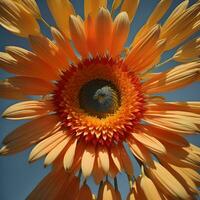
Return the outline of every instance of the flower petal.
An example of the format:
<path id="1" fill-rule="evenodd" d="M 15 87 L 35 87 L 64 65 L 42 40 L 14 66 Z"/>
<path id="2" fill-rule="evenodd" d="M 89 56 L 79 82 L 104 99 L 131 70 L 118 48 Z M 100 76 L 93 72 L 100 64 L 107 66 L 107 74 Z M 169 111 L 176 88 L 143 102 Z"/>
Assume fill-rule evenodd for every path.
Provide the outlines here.
<path id="1" fill-rule="evenodd" d="M 63 150 L 67 146 L 71 144 L 71 143 L 70 139 L 72 138 L 66 136 L 66 138 L 61 142 L 54 148 L 48 153 L 44 161 L 44 165 L 45 167 L 53 163 L 55 160 Z"/>
<path id="2" fill-rule="evenodd" d="M 134 139 L 130 137 L 127 140 L 127 141 L 132 152 L 138 159 L 144 163 L 151 164 L 152 162 L 151 154 L 149 152 L 146 148 L 147 147 L 145 147 Z"/>
<path id="3" fill-rule="evenodd" d="M 116 10 L 120 5 L 122 2 L 122 0 L 114 0 L 112 6 L 112 11 Z"/>
<path id="4" fill-rule="evenodd" d="M 186 168 L 182 169 L 184 173 L 194 181 L 197 185 L 198 187 L 200 184 L 200 174 L 196 171 L 190 168 Z"/>
<path id="5" fill-rule="evenodd" d="M 16 153 L 23 150 L 47 137 L 57 131 L 59 126 L 58 125 L 58 118 L 53 115 L 49 115 L 51 116 L 46 116 L 39 118 L 38 118 L 23 125 L 17 128 L 13 131 L 7 136 L 4 138 L 3 143 L 4 145 L 0 151 L 0 154 L 4 155 L 7 154 L 11 154 Z"/>
<path id="6" fill-rule="evenodd" d="M 25 6 L 25 8 L 37 18 L 40 19 L 41 16 L 39 8 L 35 0 L 19 0 L 17 1 L 23 3 L 21 4 Z"/>
<path id="7" fill-rule="evenodd" d="M 197 2 L 187 9 L 186 10 L 184 6 L 189 2 L 185 1 L 187 2 L 183 2 L 183 6 L 180 6 L 176 13 L 172 13 L 172 14 L 163 26 L 161 30 L 161 38 L 163 39 L 167 39 L 166 50 L 172 49 L 173 48 L 183 41 L 188 37 L 197 31 L 199 30 L 195 28 L 194 29 L 195 24 L 199 22 L 200 16 L 199 14 L 200 10 L 200 4 Z M 178 18 L 177 16 L 178 14 Z"/>
<path id="8" fill-rule="evenodd" d="M 138 71 L 144 70 L 142 65 L 142 68 L 141 66 L 142 62 L 144 62 L 149 58 L 149 54 L 152 54 L 152 52 L 155 52 L 152 57 L 151 60 L 150 65 L 152 62 L 153 61 L 157 60 L 158 55 L 159 55 L 156 50 L 162 43 L 162 46 L 164 41 L 163 40 L 161 44 L 159 41 L 160 29 L 160 25 L 156 25 L 149 30 L 147 34 L 138 41 L 130 51 L 127 56 L 124 62 L 128 66 L 130 66 L 131 70 Z"/>
<path id="9" fill-rule="evenodd" d="M 71 173 L 78 171 L 81 167 L 81 163 L 84 151 L 85 151 L 86 145 L 84 142 L 80 141 L 77 143 L 76 151 L 75 154 L 74 161 L 71 167 L 68 171 L 70 172 L 68 173 L 73 172 Z M 59 160 L 58 161 L 59 163 Z"/>
<path id="10" fill-rule="evenodd" d="M 75 157 L 75 153 L 77 145 L 77 139 L 75 139 L 66 151 L 66 154 L 65 152 L 63 163 L 64 161 L 64 168 L 67 169 L 71 168 L 72 165 Z"/>
<path id="11" fill-rule="evenodd" d="M 148 19 L 147 24 L 148 26 L 152 26 L 156 24 L 157 24 L 167 11 L 172 3 L 172 0 L 160 0 L 162 1 L 158 2 L 157 6 L 155 8 Z"/>
<path id="12" fill-rule="evenodd" d="M 111 150 L 111 156 L 113 161 L 115 165 L 118 169 L 120 171 L 122 171 L 123 167 L 123 165 L 119 150 L 117 146 L 116 145 L 112 147 Z"/>
<path id="13" fill-rule="evenodd" d="M 0 97 L 3 98 L 14 98 L 19 99 L 17 98 L 22 97 L 28 95 L 45 95 L 54 90 L 54 86 L 52 84 L 41 79 L 33 78 L 29 77 L 17 76 L 18 77 L 13 77 L 0 81 Z"/>
<path id="14" fill-rule="evenodd" d="M 133 165 L 130 159 L 128 154 L 125 149 L 123 145 L 119 145 L 119 150 L 123 166 L 124 171 L 128 174 L 128 175 L 133 176 L 134 172 L 133 171 Z"/>
<path id="15" fill-rule="evenodd" d="M 94 180 L 96 184 L 100 184 L 100 183 L 103 179 L 105 175 L 104 171 L 103 170 L 101 165 L 99 156 L 97 155 L 96 154 L 96 158 L 95 160 L 92 175 L 93 173 Z"/>
<path id="16" fill-rule="evenodd" d="M 51 102 L 45 101 L 38 101 L 35 100 L 31 101 L 26 101 L 15 104 L 9 107 L 3 112 L 2 117 L 9 119 L 16 120 L 36 118 L 40 116 L 47 115 L 48 113 L 49 112 L 53 110 L 53 108 Z"/>
<path id="17" fill-rule="evenodd" d="M 101 7 L 105 7 L 106 9 L 107 5 L 107 0 L 84 0 L 84 11 L 85 17 L 86 19 L 89 15 L 94 18 L 95 18 L 98 13 L 98 12 Z"/>
<path id="18" fill-rule="evenodd" d="M 180 62 L 187 62 L 199 59 L 200 55 L 200 38 L 197 38 L 185 44 L 177 50 L 173 57 L 174 60 Z"/>
<path id="19" fill-rule="evenodd" d="M 161 165 L 158 162 L 154 161 L 154 167 L 150 168 L 146 170 L 149 177 L 153 180 L 157 187 L 172 198 L 189 199 L 190 197 L 189 195 L 184 188 L 172 174 L 166 169 Z"/>
<path id="20" fill-rule="evenodd" d="M 56 42 L 57 45 L 63 50 L 65 54 L 71 61 L 78 62 L 78 59 L 71 46 L 70 41 L 70 40 L 65 37 L 60 31 L 53 27 L 51 27 L 51 32 L 53 37 Z"/>
<path id="21" fill-rule="evenodd" d="M 94 166 L 95 156 L 95 149 L 93 145 L 87 145 L 82 157 L 81 166 L 84 177 L 89 177 L 91 174 Z"/>
<path id="22" fill-rule="evenodd" d="M 97 150 L 100 161 L 103 171 L 107 174 L 109 171 L 110 166 L 109 155 L 108 150 L 107 148 L 103 146 L 99 146 Z"/>
<path id="23" fill-rule="evenodd" d="M 82 56 L 83 57 L 87 57 L 88 53 L 86 37 L 86 35 L 83 22 L 77 17 L 72 15 L 71 15 L 69 19 L 69 28 L 71 36 L 72 39 L 75 46 L 78 51 Z"/>
<path id="24" fill-rule="evenodd" d="M 69 19 L 70 15 L 74 15 L 75 13 L 72 3 L 68 0 L 47 0 L 48 6 L 55 20 L 58 27 L 65 35 L 68 39 L 70 39 L 69 26 Z"/>
<path id="25" fill-rule="evenodd" d="M 22 48 L 14 46 L 7 46 L 5 49 L 7 53 L 0 53 L 0 58 L 1 66 L 4 70 L 4 66 L 6 67 L 5 70 L 9 72 L 14 73 L 18 75 L 28 76 L 32 77 L 41 78 L 47 80 L 52 80 L 57 78 L 57 75 L 55 71 L 47 62 L 45 62 L 41 59 L 35 54 L 34 53 Z M 49 71 L 48 72 L 48 73 L 45 72 Z"/>
<path id="26" fill-rule="evenodd" d="M 197 187 L 193 181 L 189 176 L 187 176 L 182 169 L 183 168 L 178 167 L 174 165 L 163 162 L 162 163 L 162 164 L 170 173 L 176 177 L 178 181 L 182 184 L 185 189 L 191 197 L 198 194 L 198 190 Z"/>
<path id="27" fill-rule="evenodd" d="M 165 148 L 164 146 L 159 140 L 152 136 L 141 132 L 137 132 L 139 133 L 134 133 L 132 134 L 135 139 L 139 141 L 138 142 L 142 143 L 142 144 L 153 152 L 157 154 L 165 154 L 167 153 Z"/>
<path id="28" fill-rule="evenodd" d="M 112 32 L 113 27 L 112 26 L 112 19 L 110 13 L 107 9 L 103 8 L 101 8 L 96 18 L 96 22 L 95 27 L 96 32 L 97 50 L 99 54 L 105 54 L 106 52 L 106 50 L 108 50 L 111 44 Z"/>
<path id="29" fill-rule="evenodd" d="M 87 44 L 89 52 L 95 57 L 97 54 L 97 47 L 96 42 L 97 44 L 96 37 L 95 23 L 95 19 L 93 19 L 89 14 L 87 18 L 85 21 L 85 28 L 87 40 Z"/>
<path id="30" fill-rule="evenodd" d="M 159 140 L 167 142 L 173 144 L 181 146 L 188 146 L 189 144 L 185 138 L 183 136 L 179 135 L 175 132 L 170 131 L 168 130 L 164 130 L 159 128 L 155 126 L 153 126 L 149 124 L 150 125 L 143 125 L 142 129 L 141 127 L 141 131 L 142 131 L 149 135 L 159 139 Z"/>
<path id="31" fill-rule="evenodd" d="M 51 67 L 57 71 L 60 69 L 66 68 L 68 66 L 68 62 L 66 57 L 62 50 L 54 43 L 44 36 L 34 36 L 30 35 L 29 38 L 29 40 L 31 44 L 31 46 L 36 55 L 37 55 L 43 60 L 50 65 L 51 65 Z"/>
<path id="32" fill-rule="evenodd" d="M 174 145 L 166 143 L 165 142 L 165 146 L 168 153 L 165 155 L 158 155 L 159 158 L 169 163 L 182 167 L 188 167 L 194 169 L 199 169 L 200 163 L 200 159 L 199 155 L 192 151 L 190 147 L 181 147 Z M 176 152 L 176 154 L 173 153 Z"/>
<path id="33" fill-rule="evenodd" d="M 32 150 L 29 156 L 29 162 L 33 162 L 43 156 L 47 154 L 48 153 L 60 143 L 66 138 L 66 133 L 62 131 L 59 131 L 54 134 L 48 137 L 37 144 Z"/>
<path id="34" fill-rule="evenodd" d="M 107 200 L 114 200 L 116 199 L 115 192 L 115 191 L 112 185 L 107 181 L 103 183 L 101 194 L 99 196 L 98 200 L 102 200 L 106 199 Z"/>
<path id="35" fill-rule="evenodd" d="M 190 112 L 198 114 L 200 114 L 200 102 L 196 101 L 187 101 L 185 102 L 157 102 L 153 104 L 150 103 L 148 106 L 149 110 L 156 111 L 181 111 Z"/>
<path id="36" fill-rule="evenodd" d="M 162 121 L 165 121 L 165 124 L 162 126 L 165 127 L 166 125 L 166 129 L 168 127 L 181 133 L 182 132 L 183 134 L 185 130 L 186 133 L 184 134 L 189 134 L 193 133 L 198 132 L 200 131 L 200 126 L 199 128 L 200 122 L 199 123 L 200 117 L 200 115 L 195 113 L 190 112 L 178 111 L 147 111 L 145 114 L 145 121 L 146 121 L 153 124 L 157 123 L 159 127 L 160 126 Z M 177 124 L 177 128 L 176 126 Z"/>
<path id="37" fill-rule="evenodd" d="M 150 79 L 145 83 L 144 82 L 143 88 L 148 94 L 164 92 L 173 90 L 179 88 L 183 87 L 193 82 L 198 80 L 200 75 L 200 63 L 198 62 L 190 62 L 192 63 L 183 64 L 176 67 L 160 74 L 156 75 Z"/>
<path id="38" fill-rule="evenodd" d="M 127 13 L 125 12 L 120 12 L 122 13 L 118 14 L 114 21 L 113 28 L 112 39 L 111 48 L 110 52 L 113 57 L 120 55 L 121 52 L 128 37 L 129 32 L 130 28 L 130 25 Z"/>
<path id="39" fill-rule="evenodd" d="M 83 200 L 81 199 L 93 200 L 92 193 L 88 185 L 84 184 L 80 189 L 78 196 L 76 200 Z"/>
<path id="40" fill-rule="evenodd" d="M 152 180 L 145 175 L 142 175 L 142 176 L 139 182 L 140 186 L 141 189 L 144 194 L 144 195 L 146 198 L 146 200 L 151 200 L 155 199 L 158 200 L 162 200 L 161 196 L 160 195 L 158 190 Z"/>
<path id="41" fill-rule="evenodd" d="M 67 185 L 67 188 L 66 185 L 63 187 L 63 191 L 64 189 L 63 193 L 60 193 L 62 194 L 58 196 L 54 199 L 63 199 L 72 200 L 76 199 L 78 194 L 79 190 L 80 181 L 78 177 L 74 176 L 71 182 L 69 182 L 71 183 Z"/>
<path id="42" fill-rule="evenodd" d="M 31 34 L 34 35 L 39 35 L 40 31 L 39 25 L 33 15 L 21 5 L 17 2 L 15 2 L 11 0 L 1 0 L 0 3 L 0 24 L 5 28 L 13 33 L 23 37 L 29 37 L 27 36 Z"/>
<path id="43" fill-rule="evenodd" d="M 129 0 L 124 0 L 122 4 L 121 11 L 124 11 L 128 13 L 129 19 L 131 21 L 132 21 L 134 17 L 140 2 L 140 0 L 133 0 L 135 1 Z"/>
<path id="44" fill-rule="evenodd" d="M 109 163 L 110 161 L 109 173 L 108 173 L 110 177 L 114 179 L 117 175 L 119 171 L 114 162 L 113 163 L 113 158 L 112 160 L 111 155 L 109 155 Z"/>
<path id="45" fill-rule="evenodd" d="M 53 171 L 48 174 L 37 186 L 28 196 L 26 199 L 29 200 L 41 199 L 39 200 L 43 199 L 41 198 L 45 199 L 49 198 L 50 195 L 52 199 L 55 194 L 56 196 L 58 192 L 59 193 L 60 188 L 64 185 L 66 186 L 65 182 L 67 181 L 64 181 L 69 179 L 69 175 L 67 173 L 66 174 L 62 168 L 62 170 L 58 169 L 60 170 Z M 69 184 L 69 181 L 66 183 Z M 48 188 L 47 190 L 47 186 L 48 184 Z"/>

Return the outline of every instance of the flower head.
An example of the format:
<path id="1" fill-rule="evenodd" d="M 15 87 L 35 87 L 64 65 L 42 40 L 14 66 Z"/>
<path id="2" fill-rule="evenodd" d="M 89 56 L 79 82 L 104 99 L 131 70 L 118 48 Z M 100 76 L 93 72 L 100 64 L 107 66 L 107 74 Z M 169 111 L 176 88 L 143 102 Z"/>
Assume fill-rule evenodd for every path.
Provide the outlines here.
<path id="1" fill-rule="evenodd" d="M 11 0 L 0 0 L 0 22 L 2 26 L 17 35 L 28 38 L 32 51 L 13 46 L 6 47 L 6 51 L 0 53 L 0 68 L 16 75 L 0 82 L 0 97 L 10 99 L 16 99 L 21 101 L 7 108 L 2 117 L 13 120 L 29 119 L 30 121 L 17 128 L 4 139 L 0 154 L 7 155 L 19 152 L 35 144 L 29 156 L 29 161 L 34 162 L 45 155 L 44 166 L 53 164 L 53 170 L 36 188 L 27 199 L 38 199 L 38 194 L 43 195 L 44 199 L 51 197 L 55 199 L 94 199 L 93 195 L 86 178 L 93 176 L 96 184 L 99 185 L 98 199 L 121 199 L 117 181 L 118 172 L 123 172 L 127 174 L 129 184 L 131 189 L 127 199 L 193 199 L 198 194 L 199 174 L 195 171 L 200 168 L 199 148 L 191 144 L 186 140 L 185 135 L 190 135 L 200 131 L 200 102 L 168 102 L 156 93 L 167 92 L 181 88 L 200 79 L 199 38 L 187 43 L 178 49 L 176 53 L 168 61 L 173 59 L 184 63 L 159 73 L 152 73 L 153 68 L 163 65 L 159 63 L 162 53 L 175 47 L 194 33 L 200 29 L 200 2 L 188 7 L 188 1 L 181 2 L 161 26 L 159 22 L 172 3 L 172 0 L 164 0 L 160 1 L 146 23 L 136 35 L 129 48 L 125 49 L 125 45 L 130 31 L 130 24 L 133 19 L 140 1 L 113 1 L 112 12 L 107 8 L 107 2 L 100 0 L 95 1 L 84 0 L 85 18 L 83 19 L 76 13 L 72 3 L 67 0 L 47 0 L 49 8 L 57 24 L 57 28 L 49 26 L 44 20 L 35 1 Z M 41 34 L 37 19 L 43 21 L 51 31 L 53 41 Z M 131 156 L 140 164 L 141 174 L 137 178 L 134 172 Z M 115 18 L 112 14 L 120 5 L 122 9 Z M 44 187 L 50 182 L 48 190 Z M 33 101 L 32 95 L 37 96 Z M 114 180 L 113 186 L 110 179 Z"/>

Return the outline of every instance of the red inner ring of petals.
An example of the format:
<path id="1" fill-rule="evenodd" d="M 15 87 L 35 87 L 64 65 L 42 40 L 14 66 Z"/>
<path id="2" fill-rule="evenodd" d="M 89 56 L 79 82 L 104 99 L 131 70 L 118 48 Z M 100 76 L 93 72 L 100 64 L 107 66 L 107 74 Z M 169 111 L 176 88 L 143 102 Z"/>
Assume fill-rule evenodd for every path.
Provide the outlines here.
<path id="1" fill-rule="evenodd" d="M 121 60 L 114 60 L 108 57 L 98 57 L 93 59 L 86 59 L 78 64 L 76 65 L 72 65 L 61 75 L 61 79 L 57 83 L 57 88 L 54 92 L 54 96 L 53 101 L 55 105 L 56 111 L 61 120 L 63 128 L 66 129 L 66 133 L 82 139 L 88 143 L 90 143 L 110 146 L 114 143 L 122 143 L 130 133 L 134 132 L 134 128 L 142 119 L 145 108 L 145 99 L 141 89 L 141 84 L 140 80 L 133 72 L 129 72 L 123 64 Z M 119 110 L 105 118 L 101 119 L 97 117 L 91 116 L 84 110 L 80 108 L 79 96 L 81 88 L 87 83 L 96 79 L 101 79 L 111 81 L 118 89 L 121 96 L 121 100 Z"/>

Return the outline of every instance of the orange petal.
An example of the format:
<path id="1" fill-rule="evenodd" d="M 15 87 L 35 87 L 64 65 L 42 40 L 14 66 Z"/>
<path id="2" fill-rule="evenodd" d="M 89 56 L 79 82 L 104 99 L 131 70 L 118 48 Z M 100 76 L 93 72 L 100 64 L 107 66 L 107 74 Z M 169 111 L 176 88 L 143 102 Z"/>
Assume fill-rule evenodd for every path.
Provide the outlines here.
<path id="1" fill-rule="evenodd" d="M 0 149 L 0 154 L 12 154 L 23 150 L 45 138 L 52 134 L 56 131 L 58 130 L 58 119 L 56 116 L 52 115 L 50 116 L 46 116 L 36 119 L 25 124 L 17 128 L 13 131 L 7 136 L 5 138 L 3 141 L 4 146 Z"/>
<path id="2" fill-rule="evenodd" d="M 56 42 L 57 45 L 63 50 L 65 54 L 70 60 L 74 62 L 78 62 L 78 59 L 74 51 L 71 46 L 70 41 L 71 40 L 67 39 L 60 31 L 53 27 L 51 27 L 51 32 L 53 37 Z"/>
<path id="3" fill-rule="evenodd" d="M 72 15 L 71 15 L 69 19 L 69 26 L 71 37 L 75 46 L 78 51 L 82 56 L 83 57 L 87 57 L 88 53 L 87 44 L 86 35 L 83 22 L 77 17 Z"/>
<path id="4" fill-rule="evenodd" d="M 151 156 L 148 150 L 141 144 L 132 138 L 129 137 L 127 140 L 127 144 L 128 143 L 130 148 L 132 152 L 138 159 L 144 163 L 150 164 L 152 161 Z"/>
<path id="5" fill-rule="evenodd" d="M 157 187 L 172 198 L 189 199 L 191 198 L 184 188 L 172 174 L 166 169 L 161 165 L 158 162 L 154 161 L 154 167 L 150 168 L 147 170 L 146 170 L 149 177 L 153 180 Z"/>
<path id="6" fill-rule="evenodd" d="M 110 166 L 109 155 L 108 150 L 107 148 L 103 146 L 99 146 L 98 150 L 98 154 L 100 161 L 103 171 L 107 174 L 109 171 Z"/>
<path id="7" fill-rule="evenodd" d="M 145 114 L 145 120 L 151 123 L 157 122 L 156 123 L 161 125 L 162 120 L 163 121 L 165 121 L 165 124 L 162 126 L 165 127 L 165 125 L 167 130 L 167 126 L 168 127 L 174 130 L 177 130 L 177 132 L 183 133 L 184 131 L 189 134 L 194 133 L 200 131 L 199 124 L 200 115 L 195 113 L 190 112 L 178 111 L 147 111 Z"/>
<path id="8" fill-rule="evenodd" d="M 162 141 L 163 141 L 173 144 L 181 146 L 188 146 L 188 144 L 187 140 L 183 137 L 179 135 L 175 132 L 170 131 L 161 129 L 151 125 L 148 125 L 144 126 L 144 124 L 141 130 L 147 134 L 157 138 Z"/>
<path id="9" fill-rule="evenodd" d="M 78 196 L 76 200 L 83 200 L 81 199 L 93 200 L 91 191 L 88 185 L 84 184 L 80 189 Z"/>
<path id="10" fill-rule="evenodd" d="M 161 36 L 162 39 L 167 39 L 166 50 L 172 49 L 173 48 L 183 41 L 192 34 L 199 30 L 197 29 L 194 28 L 195 24 L 199 22 L 200 17 L 199 16 L 200 8 L 200 4 L 196 3 L 191 6 L 187 9 L 186 8 L 188 1 L 184 1 L 181 6 L 180 4 L 178 8 L 174 13 L 171 14 L 171 15 L 162 27 Z"/>
<path id="11" fill-rule="evenodd" d="M 119 145 L 119 150 L 121 158 L 123 164 L 123 168 L 126 173 L 131 176 L 133 176 L 134 172 L 133 171 L 133 166 L 128 154 L 123 145 Z"/>
<path id="12" fill-rule="evenodd" d="M 69 26 L 69 19 L 70 15 L 74 15 L 75 13 L 72 3 L 68 0 L 47 0 L 48 6 L 55 20 L 57 25 L 59 28 L 65 35 L 68 39 L 70 39 Z"/>
<path id="13" fill-rule="evenodd" d="M 35 188 L 28 196 L 26 199 L 29 200 L 42 199 L 40 198 L 47 199 L 50 195 L 53 199 L 54 194 L 56 196 L 60 189 L 64 184 L 64 180 L 68 179 L 68 177 L 67 173 L 64 172 L 64 170 L 57 170 L 49 173 Z M 48 189 L 47 187 L 48 184 Z"/>
<path id="14" fill-rule="evenodd" d="M 71 168 L 72 165 L 74 160 L 76 148 L 77 148 L 77 139 L 73 140 L 72 139 L 72 144 L 70 144 L 68 149 L 66 150 L 66 154 L 65 152 L 63 163 L 64 161 L 64 168 L 67 169 Z"/>
<path id="15" fill-rule="evenodd" d="M 35 0 L 21 0 L 21 3 L 21 4 L 25 6 L 25 8 L 37 18 L 40 19 L 41 16 L 39 8 Z M 20 0 L 18 1 L 19 3 L 20 1 Z"/>
<path id="16" fill-rule="evenodd" d="M 94 166 L 95 156 L 95 149 L 93 145 L 87 145 L 82 157 L 81 166 L 84 177 L 89 177 L 91 174 Z"/>
<path id="17" fill-rule="evenodd" d="M 117 175 L 119 171 L 115 164 L 114 163 L 110 155 L 109 158 L 110 165 L 109 169 L 109 173 L 108 173 L 110 177 L 115 178 Z"/>
<path id="18" fill-rule="evenodd" d="M 93 169 L 93 176 L 96 184 L 99 184 L 103 179 L 105 175 L 105 174 L 102 168 L 99 157 L 97 154 L 96 157 Z"/>
<path id="19" fill-rule="evenodd" d="M 59 47 L 54 43 L 44 36 L 34 36 L 30 35 L 29 38 L 31 45 L 31 46 L 33 50 L 39 57 L 50 65 L 51 65 L 51 67 L 57 71 L 60 69 L 66 68 L 68 66 L 68 62 L 66 57 L 61 48 L 60 50 Z"/>
<path id="20" fill-rule="evenodd" d="M 103 183 L 101 195 L 100 193 L 98 200 L 106 200 L 104 199 L 109 200 L 114 200 L 116 199 L 115 192 L 114 188 L 113 187 L 110 183 L 106 181 L 106 182 Z"/>
<path id="21" fill-rule="evenodd" d="M 57 158 L 62 151 L 68 144 L 69 142 L 71 143 L 70 139 L 72 138 L 66 136 L 66 138 L 54 148 L 48 153 L 44 161 L 44 165 L 45 167 L 53 163 L 56 158 Z"/>
<path id="22" fill-rule="evenodd" d="M 62 131 L 59 131 L 57 132 L 43 140 L 36 145 L 32 150 L 29 156 L 29 162 L 33 162 L 43 156 L 47 154 L 48 153 L 60 143 L 66 138 L 66 133 Z"/>
<path id="23" fill-rule="evenodd" d="M 14 46 L 7 46 L 5 49 L 7 53 L 1 53 L 0 56 L 1 67 L 7 67 L 4 69 L 10 72 L 19 75 L 34 77 L 49 80 L 57 79 L 58 77 L 55 70 L 46 62 L 45 62 L 41 59 L 35 54 L 34 53 L 22 48 Z M 49 71 L 48 72 L 48 73 L 45 72 Z"/>
<path id="24" fill-rule="evenodd" d="M 145 91 L 149 94 L 155 93 L 166 92 L 180 88 L 192 83 L 193 82 L 197 81 L 200 75 L 200 63 L 198 62 L 190 62 L 192 63 L 184 64 L 180 65 L 175 67 L 174 68 L 160 74 L 156 75 L 146 82 L 144 83 L 143 87 L 144 91 Z"/>
<path id="25" fill-rule="evenodd" d="M 20 3 L 10 0 L 1 0 L 0 3 L 0 24 L 5 28 L 13 33 L 23 37 L 28 37 L 30 34 L 35 35 L 39 35 L 40 31 L 39 25 L 38 24 L 32 13 L 25 9 L 23 5 L 20 5 Z"/>
<path id="26" fill-rule="evenodd" d="M 107 52 L 105 51 L 109 49 L 111 43 L 112 33 L 112 19 L 110 14 L 108 10 L 104 8 L 101 8 L 99 11 L 99 12 L 96 19 L 95 30 L 96 30 L 97 52 L 100 54 L 104 54 Z"/>
<path id="27" fill-rule="evenodd" d="M 177 178 L 178 181 L 182 184 L 185 189 L 190 195 L 191 196 L 196 195 L 198 194 L 198 190 L 197 187 L 191 178 L 185 174 L 184 170 L 182 170 L 182 167 L 178 167 L 174 165 L 165 163 L 166 162 L 162 162 L 163 166 L 173 175 Z"/>
<path id="28" fill-rule="evenodd" d="M 120 171 L 122 171 L 123 167 L 123 165 L 120 154 L 118 147 L 116 145 L 112 147 L 111 150 L 111 156 L 113 161 L 115 165 L 118 169 Z"/>
<path id="29" fill-rule="evenodd" d="M 116 10 L 121 4 L 122 0 L 114 0 L 112 6 L 112 11 Z"/>
<path id="30" fill-rule="evenodd" d="M 36 118 L 41 116 L 46 115 L 51 111 L 53 111 L 53 109 L 52 105 L 50 101 L 38 101 L 34 100 L 32 101 L 26 101 L 15 104 L 9 107 L 3 112 L 2 117 L 9 119 L 16 120 Z"/>
<path id="31" fill-rule="evenodd" d="M 118 14 L 114 21 L 113 27 L 112 40 L 111 44 L 111 48 L 110 52 L 113 57 L 120 55 L 121 52 L 128 37 L 129 32 L 130 28 L 130 24 L 127 13 L 125 12 L 120 12 L 122 13 Z"/>
<path id="32" fill-rule="evenodd" d="M 12 77 L 1 81 L 0 84 L 0 97 L 3 98 L 14 98 L 16 97 L 12 94 L 9 94 L 13 92 L 16 96 L 18 99 L 18 95 L 45 95 L 53 91 L 54 90 L 54 86 L 50 83 L 44 80 L 36 78 L 28 77 L 19 76 L 15 77 Z"/>
<path id="33" fill-rule="evenodd" d="M 183 167 L 187 167 L 194 169 L 199 169 L 200 163 L 200 159 L 198 155 L 189 148 L 191 147 L 182 147 L 182 148 L 178 146 L 166 143 L 165 142 L 165 146 L 166 148 L 168 153 L 167 154 L 163 156 L 159 155 L 158 157 L 166 162 L 171 163 L 178 166 Z M 176 152 L 176 154 L 173 153 Z"/>
<path id="34" fill-rule="evenodd" d="M 159 140 L 152 136 L 141 132 L 137 133 L 134 133 L 132 134 L 135 139 L 139 141 L 138 142 L 142 143 L 142 144 L 153 152 L 157 154 L 165 154 L 167 153 L 165 148 L 164 146 Z"/>
<path id="35" fill-rule="evenodd" d="M 200 53 L 200 38 L 197 38 L 193 40 L 189 42 L 188 42 L 179 48 L 176 52 L 173 57 L 174 60 L 180 62 L 190 62 L 194 60 L 198 60 Z"/>
<path id="36" fill-rule="evenodd" d="M 148 19 L 147 24 L 148 26 L 152 26 L 156 24 L 157 24 L 167 11 L 169 8 L 172 2 L 172 0 L 161 0 L 157 5 Z"/>
<path id="37" fill-rule="evenodd" d="M 155 25 L 149 30 L 147 34 L 138 41 L 130 51 L 127 56 L 124 62 L 125 62 L 126 65 L 131 66 L 129 67 L 133 70 L 139 71 L 143 70 L 141 67 L 137 69 L 133 69 L 135 65 L 139 67 L 138 64 L 143 61 L 144 61 L 149 58 L 149 54 L 153 50 L 154 52 L 154 50 L 158 44 L 157 41 L 158 43 L 160 32 L 160 27 L 159 25 Z M 157 53 L 153 56 L 153 60 L 155 60 L 157 57 Z M 148 56 L 146 56 L 147 54 Z"/>
<path id="38" fill-rule="evenodd" d="M 97 47 L 96 43 L 97 43 L 96 39 L 95 24 L 95 19 L 93 19 L 89 14 L 87 18 L 85 21 L 85 28 L 87 40 L 87 44 L 89 52 L 92 53 L 93 56 L 95 57 L 97 54 Z"/>
<path id="39" fill-rule="evenodd" d="M 149 110 L 156 111 L 156 110 L 158 111 L 162 110 L 163 111 L 183 111 L 195 113 L 200 114 L 200 102 L 196 101 L 188 101 L 184 102 L 157 102 L 154 104 L 149 104 L 148 106 Z"/>
<path id="40" fill-rule="evenodd" d="M 143 192 L 145 197 L 146 197 L 146 200 L 150 200 L 154 199 L 158 200 L 162 200 L 161 196 L 160 195 L 158 190 L 151 179 L 144 175 L 142 175 L 142 176 L 139 183 L 142 191 Z"/>
<path id="41" fill-rule="evenodd" d="M 135 1 L 129 0 L 124 0 L 121 8 L 121 11 L 124 11 L 128 13 L 129 19 L 131 21 L 132 21 L 134 17 L 140 2 L 140 0 L 133 0 Z"/>
<path id="42" fill-rule="evenodd" d="M 90 0 L 84 0 L 84 14 L 86 19 L 89 15 L 93 18 L 95 18 L 98 13 L 98 12 L 101 7 L 105 7 L 106 9 L 107 5 L 107 0 L 94 0 L 96 1 Z"/>

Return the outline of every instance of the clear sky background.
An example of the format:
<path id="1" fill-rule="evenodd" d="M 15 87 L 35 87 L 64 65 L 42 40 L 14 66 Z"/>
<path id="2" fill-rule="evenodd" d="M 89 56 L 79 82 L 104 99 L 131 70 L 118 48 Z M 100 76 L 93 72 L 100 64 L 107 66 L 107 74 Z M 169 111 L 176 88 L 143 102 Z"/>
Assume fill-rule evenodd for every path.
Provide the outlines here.
<path id="1" fill-rule="evenodd" d="M 0 157 L 0 200 L 24 200 L 27 196 L 42 178 L 48 173 L 50 169 L 49 167 L 45 169 L 43 167 L 43 161 L 42 159 L 32 164 L 28 164 L 28 156 L 30 152 L 31 148 L 19 154 L 6 157 Z M 134 36 L 146 20 L 155 6 L 160 0 L 141 0 L 141 2 L 135 18 L 132 24 L 131 28 L 131 32 L 128 39 L 127 46 L 131 42 Z M 165 95 L 166 99 L 170 101 L 200 101 L 200 83 L 195 83 L 185 88 L 172 92 Z M 29 45 L 26 39 L 17 37 L 11 34 L 7 31 L 0 27 L 0 51 L 4 51 L 4 47 L 9 45 L 18 46 L 30 49 Z M 10 120 L 0 119 L 0 142 L 11 131 L 18 126 L 25 122 L 8 121 Z M 37 0 L 39 6 L 41 10 L 42 15 L 50 25 L 56 25 L 52 17 L 49 12 L 48 8 L 46 4 L 46 0 Z M 120 174 L 119 183 L 119 187 L 123 194 L 123 200 L 128 192 L 128 187 L 126 183 L 127 182 L 124 176 Z M 76 10 L 79 15 L 83 16 L 83 0 L 71 0 Z M 0 100 L 0 113 L 2 113 L 7 107 L 15 102 L 11 100 Z M 173 0 L 173 4 L 169 11 L 166 14 L 162 22 L 171 12 L 182 0 Z M 189 137 L 190 141 L 197 145 L 200 145 L 200 136 Z M 162 57 L 162 62 L 168 58 L 172 55 L 174 51 L 166 52 Z M 13 75 L 11 75 L 0 70 L 0 80 Z M 49 32 L 42 24 L 42 30 L 45 35 L 49 36 Z M 175 65 L 175 62 L 171 62 L 162 69 L 166 69 Z M 137 165 L 135 169 L 137 175 L 139 173 Z M 109 4 L 111 8 L 112 0 L 108 0 Z M 200 36 L 200 33 L 196 33 L 194 37 Z M 190 3 L 196 2 L 195 0 L 191 0 Z M 96 186 L 92 189 L 96 191 Z"/>

